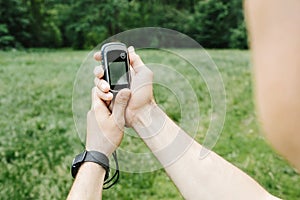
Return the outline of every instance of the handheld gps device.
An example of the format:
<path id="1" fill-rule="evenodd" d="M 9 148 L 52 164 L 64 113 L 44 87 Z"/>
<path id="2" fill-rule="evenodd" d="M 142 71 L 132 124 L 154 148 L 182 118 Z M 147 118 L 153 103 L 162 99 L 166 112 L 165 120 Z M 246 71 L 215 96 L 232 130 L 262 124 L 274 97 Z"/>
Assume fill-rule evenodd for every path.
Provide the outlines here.
<path id="1" fill-rule="evenodd" d="M 126 45 L 122 43 L 118 42 L 110 42 L 112 43 L 107 43 L 102 46 L 101 51 L 102 59 L 102 63 L 104 70 L 104 80 L 105 80 L 109 83 L 111 91 L 113 94 L 124 88 L 130 88 L 130 69 L 128 53 Z"/>

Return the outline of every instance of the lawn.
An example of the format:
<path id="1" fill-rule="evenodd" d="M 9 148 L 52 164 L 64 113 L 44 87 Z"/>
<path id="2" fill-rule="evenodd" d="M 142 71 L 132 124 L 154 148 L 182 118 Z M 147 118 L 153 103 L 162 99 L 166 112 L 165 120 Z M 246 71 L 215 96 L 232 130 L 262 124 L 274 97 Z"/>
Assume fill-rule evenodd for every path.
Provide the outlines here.
<path id="1" fill-rule="evenodd" d="M 72 111 L 72 101 L 73 83 L 80 65 L 89 52 L 85 51 L 57 50 L 29 50 L 25 51 L 16 51 L 0 52 L 0 160 L 0 199 L 65 199 L 71 186 L 73 180 L 70 175 L 70 164 L 75 154 L 83 151 L 83 146 L 76 132 Z M 271 193 L 285 199 L 300 199 L 300 177 L 280 156 L 276 155 L 260 133 L 254 107 L 251 78 L 251 68 L 249 62 L 249 52 L 236 50 L 210 50 L 209 53 L 218 66 L 223 79 L 227 97 L 226 102 L 227 109 L 226 118 L 222 134 L 213 150 L 254 178 Z M 120 182 L 114 187 L 103 193 L 105 199 L 182 199 L 179 193 L 163 170 L 159 169 L 153 172 L 141 173 L 129 173 L 121 172 Z M 200 130 L 195 139 L 201 142 L 209 125 L 210 98 L 204 81 L 189 70 L 184 70 L 180 73 L 189 78 L 197 95 L 201 113 Z M 180 124 L 181 116 L 180 109 L 176 106 L 180 104 L 172 94 L 156 84 L 154 93 L 157 101 L 173 120 Z M 141 140 L 128 134 L 124 139 L 121 148 L 133 151 L 146 152 L 147 149 Z M 153 62 L 153 57 L 156 63 L 167 62 L 175 66 L 179 64 L 159 53 L 152 50 L 140 53 L 146 62 Z M 189 54 L 193 56 L 193 50 L 187 50 Z M 190 131 L 187 124 L 185 130 Z"/>

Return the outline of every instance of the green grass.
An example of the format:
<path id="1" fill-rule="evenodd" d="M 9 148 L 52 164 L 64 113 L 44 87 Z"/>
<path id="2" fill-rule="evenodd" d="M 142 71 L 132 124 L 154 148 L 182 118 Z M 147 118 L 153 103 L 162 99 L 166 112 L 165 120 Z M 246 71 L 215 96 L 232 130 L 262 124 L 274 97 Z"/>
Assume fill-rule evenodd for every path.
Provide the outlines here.
<path id="1" fill-rule="evenodd" d="M 69 167 L 74 155 L 82 151 L 83 147 L 76 133 L 72 115 L 72 96 L 73 84 L 78 68 L 88 52 L 82 51 L 59 50 L 55 51 L 24 51 L 0 52 L 0 162 L 0 199 L 65 199 L 73 181 L 70 176 Z M 300 199 L 299 185 L 300 177 L 290 166 L 271 149 L 259 132 L 253 101 L 250 64 L 249 63 L 249 51 L 227 50 L 209 50 L 210 54 L 219 67 L 225 85 L 227 96 L 227 112 L 225 125 L 214 151 L 246 172 L 273 194 L 286 199 Z M 120 181 L 118 185 L 103 193 L 105 199 L 182 199 L 179 193 L 163 170 L 158 170 L 150 173 L 121 173 Z M 210 98 L 203 81 L 191 71 L 183 69 L 182 73 L 189 78 L 198 97 L 202 120 L 200 124 L 201 129 L 196 138 L 201 143 L 210 121 L 204 117 L 209 115 Z M 155 85 L 155 92 L 156 100 L 172 119 L 179 123 L 181 119 L 177 100 L 161 87 Z M 165 62 L 175 66 L 183 63 L 174 62 L 173 58 L 164 56 L 159 52 L 140 52 L 145 61 L 161 63 Z M 139 138 L 125 137 L 121 147 L 141 151 L 148 151 Z M 193 56 L 193 50 L 188 53 Z"/>

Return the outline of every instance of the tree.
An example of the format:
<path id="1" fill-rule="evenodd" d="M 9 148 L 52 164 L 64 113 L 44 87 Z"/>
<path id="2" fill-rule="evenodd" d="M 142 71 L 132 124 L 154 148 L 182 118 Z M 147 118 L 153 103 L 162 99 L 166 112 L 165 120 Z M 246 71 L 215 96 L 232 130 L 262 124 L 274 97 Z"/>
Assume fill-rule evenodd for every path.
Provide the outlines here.
<path id="1" fill-rule="evenodd" d="M 228 29 L 230 28 L 227 21 L 229 14 L 230 16 L 228 4 L 222 1 L 208 0 L 206 1 L 200 1 L 195 7 L 195 12 L 191 25 L 190 23 L 191 31 L 190 29 L 191 34 L 203 47 L 208 48 L 224 48 L 228 47 L 228 42 L 229 34 Z"/>
<path id="2" fill-rule="evenodd" d="M 18 47 L 22 45 L 23 44 L 27 44 L 28 40 L 31 40 L 32 37 L 29 26 L 30 24 L 30 20 L 28 16 L 28 12 L 20 0 L 12 0 L 10 1 L 0 0 L 0 27 L 1 25 L 0 32 L 0 48 L 5 48 L 9 46 L 12 47 Z"/>
<path id="3" fill-rule="evenodd" d="M 0 48 L 11 47 L 52 47 L 71 46 L 76 49 L 92 48 L 93 47 L 107 38 L 120 32 L 133 28 L 155 26 L 172 29 L 186 34 L 197 40 L 201 44 L 205 47 L 210 48 L 247 48 L 247 37 L 243 15 L 242 4 L 242 0 L 203 0 L 199 1 L 191 0 L 103 0 L 26 0 L 9 0 L 11 1 L 0 0 Z M 156 41 L 147 41 L 151 43 Z"/>

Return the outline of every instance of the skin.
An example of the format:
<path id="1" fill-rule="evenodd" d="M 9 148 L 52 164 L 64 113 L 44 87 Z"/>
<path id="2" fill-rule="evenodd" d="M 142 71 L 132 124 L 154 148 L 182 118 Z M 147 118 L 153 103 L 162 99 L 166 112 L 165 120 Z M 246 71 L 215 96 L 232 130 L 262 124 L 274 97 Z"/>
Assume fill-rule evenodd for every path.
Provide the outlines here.
<path id="1" fill-rule="evenodd" d="M 213 152 L 209 153 L 204 159 L 199 159 L 199 152 L 204 148 L 177 126 L 156 104 L 153 98 L 152 83 L 153 74 L 143 63 L 132 47 L 129 47 L 129 53 L 132 69 L 132 78 L 131 97 L 128 103 L 129 93 L 120 102 L 115 101 L 112 114 L 107 107 L 111 102 L 113 96 L 109 92 L 109 85 L 102 79 L 103 71 L 101 66 L 96 67 L 94 71 L 96 77 L 93 102 L 98 102 L 99 106 L 87 121 L 97 121 L 87 130 L 88 138 L 94 138 L 87 141 L 87 149 L 96 150 L 110 154 L 115 150 L 120 143 L 123 135 L 122 129 L 125 123 L 136 131 L 160 162 L 185 199 L 278 199 L 270 194 L 249 176 Z M 284 156 L 299 170 L 300 166 L 300 133 L 300 89 L 300 81 L 298 77 L 300 73 L 300 1 L 296 0 L 283 1 L 277 0 L 245 0 L 246 19 L 251 43 L 253 61 L 256 101 L 260 120 L 266 136 L 275 149 Z M 80 169 L 69 195 L 68 199 L 100 199 L 102 190 L 99 186 L 103 184 L 105 171 L 100 166 L 90 163 L 84 163 Z M 180 156 L 176 156 L 178 147 L 186 147 Z M 96 53 L 94 57 L 97 61 L 101 61 L 101 53 Z M 120 109 L 119 114 L 114 114 L 116 109 Z M 106 118 L 96 119 L 105 114 Z M 169 151 L 160 151 L 165 148 Z M 122 105 L 116 107 L 116 103 Z"/>
<path id="2" fill-rule="evenodd" d="M 300 58 L 299 54 L 300 50 L 300 0 L 294 0 L 284 1 L 278 0 L 245 0 L 246 20 L 250 37 L 254 70 L 254 75 L 256 102 L 260 121 L 264 132 L 268 140 L 278 152 L 286 158 L 296 169 L 300 170 L 300 89 L 300 80 L 299 76 L 300 72 Z"/>
<path id="3" fill-rule="evenodd" d="M 127 104 L 130 97 L 130 90 L 126 89 L 121 90 L 116 97 L 113 109 L 113 113 L 108 109 L 106 103 L 99 98 L 100 90 L 95 86 L 92 91 L 92 107 L 87 116 L 87 127 L 86 150 L 91 151 L 91 150 L 103 153 L 109 157 L 116 149 L 120 145 L 123 135 L 123 130 L 125 123 L 124 115 Z M 96 199 L 98 200 L 102 198 L 102 188 L 106 171 L 99 165 L 92 162 L 86 162 L 81 165 L 67 199 L 69 200 Z M 105 92 L 106 88 L 103 88 Z"/>
<path id="4" fill-rule="evenodd" d="M 154 154 L 165 169 L 165 170 L 185 199 L 197 199 L 201 198 L 206 199 L 277 199 L 262 188 L 259 184 L 246 174 L 213 152 L 210 152 L 204 159 L 200 159 L 199 154 L 203 147 L 194 140 L 171 120 L 156 104 L 153 97 L 152 86 L 153 73 L 145 66 L 139 56 L 135 53 L 134 49 L 130 46 L 129 55 L 133 69 L 132 74 L 131 98 L 125 111 L 125 115 L 126 123 L 135 130 Z M 99 66 L 94 69 L 96 78 L 95 83 L 99 83 L 103 75 L 102 67 Z M 102 89 L 101 85 L 97 85 L 101 92 L 100 97 L 104 96 L 110 92 Z M 100 54 L 96 54 L 95 59 L 99 61 L 102 60 Z M 169 149 L 166 151 L 160 151 L 163 149 Z M 165 148 L 167 144 L 169 148 Z M 177 157 L 176 153 L 179 153 Z"/>

